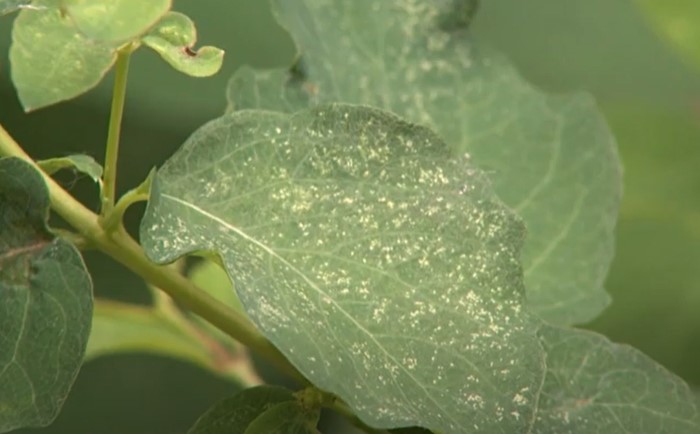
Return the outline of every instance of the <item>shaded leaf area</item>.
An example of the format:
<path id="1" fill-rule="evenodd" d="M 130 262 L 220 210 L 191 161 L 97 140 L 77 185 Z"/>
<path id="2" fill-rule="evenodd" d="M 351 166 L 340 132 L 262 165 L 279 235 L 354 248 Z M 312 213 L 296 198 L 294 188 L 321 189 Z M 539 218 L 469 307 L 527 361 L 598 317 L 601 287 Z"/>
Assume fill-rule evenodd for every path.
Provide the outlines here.
<path id="1" fill-rule="evenodd" d="M 245 431 L 244 434 L 321 434 L 315 427 L 318 422 L 319 415 L 318 410 L 310 414 L 296 401 L 289 401 L 277 404 L 265 411 L 252 422 Z"/>
<path id="2" fill-rule="evenodd" d="M 197 38 L 195 25 L 190 18 L 183 14 L 175 12 L 169 12 L 148 34 L 143 37 L 143 43 L 154 50 L 168 63 L 177 70 L 191 76 L 198 77 L 205 77 L 210 76 L 218 72 L 223 63 L 224 50 L 210 46 L 205 46 L 198 49 L 194 49 Z"/>
<path id="3" fill-rule="evenodd" d="M 278 404 L 286 402 L 295 402 L 294 395 L 290 390 L 276 386 L 263 385 L 243 390 L 232 396 L 224 399 L 215 404 L 201 416 L 187 434 L 243 434 L 248 433 L 247 428 L 260 416 Z"/>
<path id="4" fill-rule="evenodd" d="M 700 414 L 691 390 L 682 380 L 664 369 L 639 351 L 631 347 L 612 343 L 602 336 L 588 331 L 565 329 L 545 325 L 541 331 L 541 341 L 547 353 L 547 374 L 538 403 L 538 412 L 528 433 L 586 434 L 641 433 L 695 434 L 700 432 Z"/>
<path id="5" fill-rule="evenodd" d="M 583 95 L 551 97 L 543 94 L 524 81 L 507 61 L 472 42 L 465 31 L 475 4 L 470 1 L 361 1 L 283 0 L 273 2 L 278 20 L 291 34 L 302 56 L 291 72 L 280 70 L 257 73 L 249 68 L 240 70 L 231 80 L 228 96 L 230 109 L 259 108 L 289 111 L 320 102 L 337 101 L 358 103 L 385 108 L 434 129 L 456 150 L 470 153 L 475 164 L 488 172 L 497 194 L 525 220 L 528 236 L 522 253 L 529 306 L 547 321 L 559 324 L 579 324 L 595 318 L 610 301 L 602 286 L 613 254 L 613 233 L 621 189 L 619 161 L 612 136 L 591 99 Z"/>
<path id="6" fill-rule="evenodd" d="M 649 21 L 662 38 L 666 40 L 681 55 L 696 66 L 700 68 L 700 3 L 694 0 L 671 0 L 667 1 L 637 0 L 637 2 Z"/>
<path id="7" fill-rule="evenodd" d="M 141 229 L 141 240 L 151 259 L 167 263 L 188 252 L 218 251 L 249 316 L 272 342 L 317 386 L 342 397 L 366 423 L 377 427 L 424 426 L 445 432 L 512 433 L 524 430 L 542 373 L 542 358 L 534 331 L 539 324 L 522 312 L 523 290 L 518 255 L 523 235 L 522 223 L 493 196 L 482 173 L 463 158 L 455 158 L 450 148 L 432 132 L 375 109 L 346 105 L 329 105 L 291 115 L 257 111 L 239 111 L 213 121 L 198 130 L 158 172 Z"/>
<path id="8" fill-rule="evenodd" d="M 29 9 L 22 10 L 14 21 L 10 57 L 12 79 L 21 103 L 25 110 L 29 111 L 75 97 L 91 89 L 99 83 L 116 59 L 115 48 L 110 45 L 88 39 L 77 30 L 69 17 L 62 14 L 60 10 L 53 8 L 39 10 Z"/>
<path id="9" fill-rule="evenodd" d="M 48 425 L 57 415 L 80 368 L 89 334 L 92 311 L 92 284 L 79 252 L 70 244 L 52 236 L 47 227 L 49 200 L 47 188 L 41 176 L 31 165 L 17 158 L 0 159 L 0 301 L 0 413 L 0 433 L 23 427 Z"/>
<path id="10" fill-rule="evenodd" d="M 89 155 L 79 154 L 75 154 L 64 157 L 60 157 L 39 161 L 38 164 L 41 168 L 43 170 L 49 174 L 53 174 L 63 169 L 71 169 L 86 174 L 96 183 L 100 183 L 101 181 L 103 170 L 102 166 Z"/>
<path id="11" fill-rule="evenodd" d="M 64 13 L 69 16 L 75 26 L 83 36 L 92 40 L 116 43 L 129 41 L 143 35 L 163 17 L 171 7 L 172 0 L 60 0 Z"/>

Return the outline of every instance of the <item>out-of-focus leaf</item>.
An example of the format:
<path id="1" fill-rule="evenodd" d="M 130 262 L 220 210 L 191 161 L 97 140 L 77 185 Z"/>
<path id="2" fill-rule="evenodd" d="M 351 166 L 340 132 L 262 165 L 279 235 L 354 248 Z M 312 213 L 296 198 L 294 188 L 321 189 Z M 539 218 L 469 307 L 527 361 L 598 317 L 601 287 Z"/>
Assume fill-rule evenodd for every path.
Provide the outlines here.
<path id="1" fill-rule="evenodd" d="M 174 318 L 153 307 L 140 306 L 111 301 L 99 300 L 96 304 L 92 330 L 85 357 L 86 361 L 102 356 L 134 352 L 171 357 L 186 361 L 218 375 L 247 386 L 258 385 L 260 381 L 243 349 L 238 348 L 239 354 L 229 353 L 231 348 L 217 350 L 218 344 L 211 342 L 211 337 L 186 323 L 187 319 L 183 316 Z"/>
<path id="2" fill-rule="evenodd" d="M 190 279 L 194 284 L 203 289 L 223 303 L 243 313 L 243 309 L 234 289 L 230 278 L 224 269 L 218 264 L 209 260 L 203 260 L 195 265 L 188 273 Z"/>
<path id="3" fill-rule="evenodd" d="M 98 300 L 95 306 L 92 331 L 85 356 L 86 362 L 100 356 L 128 352 L 139 352 L 170 356 L 185 360 L 209 370 L 217 371 L 213 367 L 212 361 L 208 356 L 208 350 L 201 340 L 192 335 L 187 333 L 179 326 L 150 307 L 132 305 L 123 303 L 102 300 Z"/>
<path id="4" fill-rule="evenodd" d="M 68 17 L 64 17 L 58 9 L 29 10 L 25 9 L 20 12 L 14 23 L 10 53 L 12 80 L 18 92 L 19 98 L 25 110 L 29 111 L 75 97 L 86 92 L 98 84 L 112 65 L 116 58 L 114 47 L 89 40 L 80 34 Z"/>
<path id="5" fill-rule="evenodd" d="M 541 339 L 547 355 L 547 374 L 537 406 L 538 410 L 529 433 L 583 434 L 604 433 L 650 433 L 697 434 L 700 430 L 700 416 L 689 387 L 679 378 L 669 372 L 637 350 L 628 346 L 614 344 L 601 335 L 586 331 L 543 326 Z"/>
<path id="6" fill-rule="evenodd" d="M 263 385 L 241 391 L 231 397 L 223 399 L 214 405 L 201 416 L 187 434 L 244 434 L 247 428 L 256 418 L 275 405 L 284 402 L 294 402 L 294 396 L 291 391 L 282 387 Z"/>
<path id="7" fill-rule="evenodd" d="M 700 2 L 693 0 L 636 0 L 649 20 L 661 36 L 665 39 L 682 55 L 700 68 Z"/>
<path id="8" fill-rule="evenodd" d="M 162 264 L 191 251 L 218 251 L 248 314 L 261 330 L 314 384 L 343 398 L 366 423 L 379 427 L 420 425 L 444 432 L 512 433 L 522 431 L 531 408 L 512 400 L 517 393 L 532 401 L 543 374 L 535 321 L 523 312 L 523 290 L 518 255 L 524 232 L 520 220 L 493 195 L 483 174 L 465 159 L 454 157 L 452 150 L 431 131 L 374 109 L 347 105 L 329 105 L 291 115 L 257 111 L 239 111 L 210 122 L 196 132 L 158 172 L 141 229 L 141 239 L 148 256 Z"/>
<path id="9" fill-rule="evenodd" d="M 10 13 L 22 8 L 26 8 L 30 6 L 33 0 L 0 0 L 0 16 L 5 14 Z"/>
<path id="10" fill-rule="evenodd" d="M 80 368 L 88 339 L 93 305 L 91 280 L 80 255 L 76 248 L 64 240 L 53 236 L 47 228 L 49 197 L 45 182 L 37 170 L 25 161 L 15 158 L 5 158 L 0 160 L 0 433 L 23 427 L 47 426 L 59 413 Z"/>
<path id="11" fill-rule="evenodd" d="M 98 41 L 115 42 L 125 42 L 136 38 L 145 33 L 163 17 L 171 7 L 171 0 L 60 0 L 64 11 L 71 19 L 76 27 L 86 38 Z"/>
<path id="12" fill-rule="evenodd" d="M 290 32 L 303 56 L 296 69 L 306 80 L 297 79 L 285 71 L 266 72 L 257 77 L 247 69 L 235 75 L 229 86 L 229 107 L 294 111 L 304 104 L 300 88 L 311 103 L 338 101 L 366 104 L 391 110 L 413 121 L 433 127 L 456 151 L 469 153 L 475 164 L 490 173 L 497 195 L 523 217 L 529 233 L 522 254 L 529 306 L 545 320 L 563 325 L 586 322 L 597 316 L 610 301 L 602 286 L 613 254 L 613 233 L 621 191 L 620 166 L 612 136 L 591 99 L 583 95 L 549 97 L 526 83 L 504 59 L 473 43 L 462 29 L 449 21 L 455 12 L 472 4 L 467 0 L 430 2 L 349 0 L 332 2 L 317 0 L 280 0 L 274 2 L 278 20 Z"/>
<path id="13" fill-rule="evenodd" d="M 250 423 L 244 434 L 319 434 L 319 432 L 315 427 L 318 422 L 319 414 L 317 411 L 311 414 L 303 409 L 299 403 L 295 401 L 288 401 L 277 404 L 266 410 Z"/>
<path id="14" fill-rule="evenodd" d="M 700 384 L 700 270 L 700 169 L 700 118 L 695 110 L 686 108 L 671 110 L 665 107 L 636 105 L 607 105 L 606 113 L 619 140 L 625 164 L 625 192 L 617 235 L 617 253 L 608 281 L 615 303 L 591 326 L 615 340 L 628 343 L 648 354 L 692 384 Z"/>
<path id="15" fill-rule="evenodd" d="M 223 64 L 224 51 L 213 46 L 205 46 L 198 49 L 193 48 L 197 40 L 195 24 L 186 16 L 176 12 L 169 12 L 143 39 L 143 43 L 154 50 L 175 69 L 188 75 L 196 77 L 206 77 L 217 73 Z"/>
<path id="16" fill-rule="evenodd" d="M 82 154 L 77 154 L 64 157 L 60 157 L 39 161 L 38 164 L 45 172 L 52 174 L 62 169 L 70 168 L 87 175 L 94 181 L 99 184 L 102 176 L 103 170 L 102 166 L 94 160 L 91 156 Z"/>

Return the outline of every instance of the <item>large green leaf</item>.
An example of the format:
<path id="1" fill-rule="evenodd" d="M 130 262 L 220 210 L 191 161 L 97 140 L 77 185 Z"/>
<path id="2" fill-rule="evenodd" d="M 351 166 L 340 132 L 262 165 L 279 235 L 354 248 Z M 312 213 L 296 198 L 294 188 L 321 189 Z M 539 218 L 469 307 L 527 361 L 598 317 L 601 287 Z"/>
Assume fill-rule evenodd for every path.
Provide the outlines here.
<path id="1" fill-rule="evenodd" d="M 141 229 L 141 240 L 150 258 L 163 264 L 192 251 L 214 250 L 219 252 L 247 313 L 266 335 L 315 385 L 339 395 L 369 424 L 380 427 L 419 425 L 445 432 L 506 433 L 523 432 L 542 373 L 540 346 L 533 332 L 537 324 L 523 312 L 523 290 L 518 255 L 524 231 L 519 220 L 493 196 L 482 173 L 472 167 L 467 159 L 454 156 L 448 146 L 430 131 L 374 109 L 345 105 L 330 105 L 291 115 L 258 111 L 238 111 L 213 121 L 198 130 L 158 172 Z"/>
<path id="2" fill-rule="evenodd" d="M 661 36 L 668 40 L 677 51 L 700 68 L 700 3 L 695 0 L 637 0 L 641 8 Z"/>
<path id="3" fill-rule="evenodd" d="M 89 40 L 74 27 L 70 18 L 66 17 L 57 9 L 43 9 L 39 10 L 21 10 L 14 23 L 10 53 L 12 80 L 18 92 L 19 98 L 26 112 L 78 96 L 96 86 L 112 65 L 116 58 L 114 47 Z"/>
<path id="4" fill-rule="evenodd" d="M 277 404 L 284 402 L 295 402 L 293 393 L 287 389 L 276 386 L 263 385 L 243 390 L 232 396 L 224 399 L 216 403 L 202 415 L 188 432 L 188 434 L 244 434 L 248 426 L 259 416 Z"/>
<path id="5" fill-rule="evenodd" d="M 305 81 L 283 71 L 266 72 L 256 78 L 248 68 L 233 77 L 229 91 L 229 107 L 295 110 L 302 102 L 300 88 L 312 103 L 328 101 L 356 102 L 384 108 L 433 128 L 454 148 L 470 154 L 475 164 L 491 175 L 497 195 L 524 218 L 529 233 L 522 253 L 529 306 L 546 320 L 562 324 L 583 323 L 595 317 L 610 301 L 602 287 L 613 253 L 613 232 L 621 190 L 620 169 L 613 138 L 591 100 L 587 96 L 553 97 L 543 94 L 524 81 L 504 59 L 474 44 L 457 24 L 467 25 L 471 0 L 439 1 L 393 1 L 347 0 L 331 2 L 319 0 L 274 0 L 278 21 L 289 30 L 303 57 L 299 69 L 307 75 Z"/>
<path id="6" fill-rule="evenodd" d="M 74 24 L 85 37 L 98 41 L 121 42 L 132 40 L 145 33 L 163 17 L 171 7 L 171 0 L 60 0 L 65 13 L 69 15 Z"/>
<path id="7" fill-rule="evenodd" d="M 15 158 L 0 158 L 0 432 L 7 432 L 20 427 L 48 425 L 57 415 L 80 368 L 89 334 L 92 311 L 92 284 L 79 252 L 69 243 L 53 237 L 46 227 L 49 203 L 47 188 L 40 174 L 26 162 Z"/>
<path id="8" fill-rule="evenodd" d="M 589 434 L 639 433 L 652 434 L 697 434 L 700 430 L 700 416 L 691 390 L 682 380 L 664 369 L 636 349 L 623 345 L 615 345 L 601 335 L 586 331 L 543 326 L 540 337 L 547 354 L 547 374 L 538 403 L 538 410 L 528 433 Z"/>

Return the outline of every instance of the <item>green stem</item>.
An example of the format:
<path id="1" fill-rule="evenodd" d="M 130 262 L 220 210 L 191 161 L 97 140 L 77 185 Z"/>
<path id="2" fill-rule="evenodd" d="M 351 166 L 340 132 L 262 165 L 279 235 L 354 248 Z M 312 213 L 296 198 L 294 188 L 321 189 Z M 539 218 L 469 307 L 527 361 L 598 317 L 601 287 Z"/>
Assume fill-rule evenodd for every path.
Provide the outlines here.
<path id="1" fill-rule="evenodd" d="M 155 168 L 149 174 L 146 180 L 140 185 L 124 194 L 109 212 L 102 214 L 102 219 L 101 224 L 107 233 L 112 233 L 122 225 L 125 212 L 132 204 L 143 201 L 147 201 L 149 198 L 151 184 L 155 173 Z"/>
<path id="2" fill-rule="evenodd" d="M 118 51 L 115 67 L 115 75 L 109 124 L 104 167 L 101 216 L 109 214 L 114 206 L 116 194 L 116 176 L 122 119 L 125 102 L 127 80 L 130 55 L 133 48 L 129 45 Z"/>
<path id="3" fill-rule="evenodd" d="M 52 209 L 96 247 L 127 267 L 153 285 L 163 290 L 189 310 L 202 317 L 213 325 L 267 359 L 281 370 L 305 384 L 309 382 L 287 360 L 257 329 L 249 320 L 239 313 L 223 304 L 198 287 L 171 267 L 157 265 L 147 258 L 140 245 L 133 240 L 122 227 L 109 235 L 101 225 L 99 217 L 78 201 L 38 167 L 35 161 L 25 153 L 4 128 L 0 124 L 0 156 L 12 156 L 20 158 L 32 164 L 42 176 L 48 187 Z"/>

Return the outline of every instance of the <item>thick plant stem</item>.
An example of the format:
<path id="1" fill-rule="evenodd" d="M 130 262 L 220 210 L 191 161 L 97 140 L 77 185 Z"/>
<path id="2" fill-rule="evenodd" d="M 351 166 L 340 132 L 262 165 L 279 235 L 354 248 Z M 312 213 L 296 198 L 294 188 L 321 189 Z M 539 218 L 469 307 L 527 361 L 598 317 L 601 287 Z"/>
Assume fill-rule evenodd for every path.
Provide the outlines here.
<path id="1" fill-rule="evenodd" d="M 172 268 L 155 264 L 146 257 L 140 245 L 131 238 L 122 227 L 109 235 L 100 224 L 100 218 L 72 196 L 49 176 L 45 174 L 14 140 L 0 124 L 0 156 L 12 156 L 21 158 L 34 166 L 43 177 L 48 187 L 52 209 L 95 246 L 129 268 L 153 285 L 163 290 L 189 310 L 203 318 L 275 365 L 282 371 L 305 384 L 309 383 L 266 338 L 262 336 L 253 324 L 239 313 L 223 304 L 196 286 L 185 277 Z"/>
<path id="2" fill-rule="evenodd" d="M 116 194 L 116 177 L 120 137 L 122 120 L 125 101 L 129 62 L 132 49 L 131 46 L 126 46 L 118 51 L 115 67 L 115 74 L 112 99 L 104 166 L 101 215 L 105 216 L 109 214 L 114 206 Z"/>

